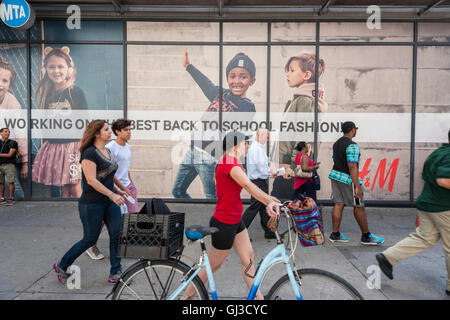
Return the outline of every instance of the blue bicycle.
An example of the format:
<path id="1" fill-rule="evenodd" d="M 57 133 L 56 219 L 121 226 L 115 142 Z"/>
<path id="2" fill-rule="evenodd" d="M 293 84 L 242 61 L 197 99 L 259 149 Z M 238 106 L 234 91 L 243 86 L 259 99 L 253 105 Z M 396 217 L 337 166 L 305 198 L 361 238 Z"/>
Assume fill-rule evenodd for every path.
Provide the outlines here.
<path id="1" fill-rule="evenodd" d="M 206 267 L 211 299 L 218 300 L 215 282 L 209 261 L 204 238 L 219 230 L 215 228 L 198 226 L 190 226 L 185 231 L 187 239 L 192 242 L 199 242 L 201 247 L 201 254 L 198 261 L 191 267 L 180 260 L 181 254 L 176 258 L 171 258 L 164 260 L 153 260 L 141 259 L 126 270 L 111 292 L 113 300 L 173 300 L 182 299 L 187 288 L 191 285 L 189 292 L 194 292 L 185 298 L 199 300 L 208 300 L 210 297 L 205 286 L 198 276 L 199 272 Z M 276 281 L 264 298 L 270 300 L 300 300 L 304 299 L 319 300 L 362 300 L 363 298 L 355 288 L 345 280 L 335 274 L 319 269 L 296 269 L 294 254 L 298 242 L 293 227 L 293 218 L 286 206 L 280 205 L 280 213 L 287 218 L 288 230 L 284 233 L 289 235 L 290 251 L 289 255 L 281 235 L 276 231 L 277 245 L 265 257 L 260 264 L 254 276 L 254 283 L 246 299 L 253 300 L 268 270 L 275 265 L 281 263 L 286 266 L 286 274 Z"/>

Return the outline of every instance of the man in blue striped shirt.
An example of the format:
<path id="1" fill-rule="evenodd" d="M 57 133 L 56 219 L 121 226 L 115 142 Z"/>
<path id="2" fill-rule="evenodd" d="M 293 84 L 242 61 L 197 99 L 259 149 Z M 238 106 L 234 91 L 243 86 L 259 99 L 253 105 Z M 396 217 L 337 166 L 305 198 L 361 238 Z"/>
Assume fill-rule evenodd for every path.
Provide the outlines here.
<path id="1" fill-rule="evenodd" d="M 361 244 L 368 245 L 378 245 L 384 242 L 384 238 L 376 236 L 369 232 L 368 227 L 367 218 L 364 206 L 364 197 L 362 185 L 362 181 L 359 177 L 359 169 L 358 167 L 361 154 L 359 147 L 352 139 L 356 134 L 358 129 L 353 122 L 349 121 L 343 123 L 341 127 L 344 135 L 333 144 L 333 168 L 329 175 L 331 182 L 334 205 L 332 213 L 332 232 L 329 238 L 330 242 L 348 242 L 349 238 L 344 236 L 339 230 L 341 222 L 344 206 L 352 206 L 354 209 L 354 215 L 360 227 L 362 233 L 361 240 Z"/>

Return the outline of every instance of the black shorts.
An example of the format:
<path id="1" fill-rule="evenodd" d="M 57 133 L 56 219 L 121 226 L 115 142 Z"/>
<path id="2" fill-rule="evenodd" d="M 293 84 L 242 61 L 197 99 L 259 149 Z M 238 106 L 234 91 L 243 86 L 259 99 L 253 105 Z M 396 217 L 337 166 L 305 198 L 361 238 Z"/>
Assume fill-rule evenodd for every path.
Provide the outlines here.
<path id="1" fill-rule="evenodd" d="M 236 224 L 229 224 L 223 223 L 219 221 L 215 218 L 211 216 L 210 223 L 210 227 L 217 227 L 220 231 L 215 233 L 211 235 L 212 240 L 212 244 L 216 249 L 221 250 L 228 250 L 232 248 L 235 239 L 235 235 L 241 232 L 246 229 L 245 225 L 242 220 Z"/>

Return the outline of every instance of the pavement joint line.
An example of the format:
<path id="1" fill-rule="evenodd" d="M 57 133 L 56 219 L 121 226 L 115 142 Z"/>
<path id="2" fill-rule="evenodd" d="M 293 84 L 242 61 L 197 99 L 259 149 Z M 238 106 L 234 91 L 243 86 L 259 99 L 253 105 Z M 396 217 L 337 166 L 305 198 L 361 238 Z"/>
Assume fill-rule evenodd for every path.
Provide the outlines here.
<path id="1" fill-rule="evenodd" d="M 45 274 L 37 279 L 32 284 L 22 291 L 16 296 L 11 299 L 14 300 L 18 298 L 19 296 L 23 294 L 41 280 L 43 279 L 50 274 L 53 270 L 54 269 L 50 269 L 50 271 Z"/>
<path id="2" fill-rule="evenodd" d="M 337 246 L 337 249 L 342 256 L 354 267 L 355 270 L 359 272 L 366 281 L 368 280 L 368 277 L 355 265 L 353 261 L 350 261 L 353 259 L 348 259 L 341 251 Z M 380 289 L 375 289 L 379 292 L 388 300 L 392 300 Z"/>

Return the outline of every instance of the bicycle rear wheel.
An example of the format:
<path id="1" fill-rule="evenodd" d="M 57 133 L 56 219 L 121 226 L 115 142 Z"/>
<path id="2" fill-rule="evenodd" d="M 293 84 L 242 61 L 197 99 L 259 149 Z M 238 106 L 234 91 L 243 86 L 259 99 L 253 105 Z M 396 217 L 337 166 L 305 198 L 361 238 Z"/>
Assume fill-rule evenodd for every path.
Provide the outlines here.
<path id="1" fill-rule="evenodd" d="M 300 291 L 304 300 L 363 300 L 363 298 L 355 288 L 344 279 L 334 274 L 324 270 L 316 269 L 298 269 L 297 271 L 300 277 Z M 269 300 L 296 300 L 288 275 L 286 274 L 277 281 L 269 291 L 266 297 Z"/>
<path id="2" fill-rule="evenodd" d="M 156 261 L 146 261 L 138 265 L 134 268 L 124 274 L 113 293 L 112 300 L 166 300 L 181 284 L 181 282 L 185 275 L 191 268 L 180 262 L 172 260 L 158 260 Z M 195 277 L 191 283 L 195 289 L 194 294 L 190 297 L 194 300 L 208 300 L 208 294 L 206 289 L 199 277 Z"/>

